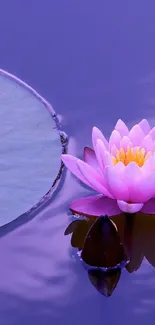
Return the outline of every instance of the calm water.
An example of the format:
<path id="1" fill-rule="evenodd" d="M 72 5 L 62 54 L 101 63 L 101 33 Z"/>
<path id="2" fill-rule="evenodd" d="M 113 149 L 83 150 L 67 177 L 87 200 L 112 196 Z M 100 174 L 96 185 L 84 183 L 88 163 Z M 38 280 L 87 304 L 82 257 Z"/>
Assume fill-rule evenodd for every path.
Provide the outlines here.
<path id="1" fill-rule="evenodd" d="M 1 68 L 5 69 L 21 78 L 31 85 L 52 104 L 57 113 L 61 115 L 63 128 L 70 137 L 69 152 L 81 156 L 83 146 L 91 144 L 91 130 L 94 125 L 98 126 L 108 136 L 117 119 L 122 118 L 130 125 L 142 118 L 148 118 L 153 125 L 155 121 L 155 45 L 154 39 L 155 31 L 155 1 L 122 1 L 64 0 L 26 1 L 14 0 L 1 3 L 0 38 L 1 42 L 0 57 Z M 31 220 L 16 228 L 10 226 L 1 231 L 0 246 L 1 265 L 0 270 L 0 312 L 2 325 L 34 324 L 39 325 L 101 324 L 110 325 L 114 323 L 121 324 L 154 324 L 155 308 L 155 270 L 145 259 L 139 271 L 130 274 L 124 271 L 117 288 L 112 297 L 108 299 L 100 295 L 89 282 L 86 272 L 80 264 L 72 257 L 69 237 L 64 237 L 63 233 L 69 222 L 68 207 L 70 201 L 89 191 L 84 188 L 68 173 L 61 183 L 61 187 L 54 199 L 47 207 Z"/>

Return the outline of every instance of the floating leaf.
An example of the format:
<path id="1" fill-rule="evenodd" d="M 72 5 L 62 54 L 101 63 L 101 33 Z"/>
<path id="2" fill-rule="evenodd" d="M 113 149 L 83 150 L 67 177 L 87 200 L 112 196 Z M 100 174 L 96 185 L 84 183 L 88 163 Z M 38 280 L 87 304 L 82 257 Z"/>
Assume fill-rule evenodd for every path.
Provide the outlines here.
<path id="1" fill-rule="evenodd" d="M 60 174 L 62 146 L 60 139 L 60 133 L 58 133 L 55 113 L 50 105 L 32 89 L 24 83 L 13 76 L 1 70 L 0 71 L 0 185 L 0 226 L 10 222 L 22 214 L 37 206 L 46 193 L 50 194 L 46 198 L 50 197 L 52 185 L 56 183 Z"/>

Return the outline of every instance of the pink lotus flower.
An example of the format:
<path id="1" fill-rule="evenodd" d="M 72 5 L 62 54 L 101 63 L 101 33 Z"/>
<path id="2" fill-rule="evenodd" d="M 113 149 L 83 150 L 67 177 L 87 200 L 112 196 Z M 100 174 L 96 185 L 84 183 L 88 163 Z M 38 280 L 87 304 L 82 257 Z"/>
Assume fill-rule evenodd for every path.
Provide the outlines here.
<path id="1" fill-rule="evenodd" d="M 95 216 L 106 214 L 110 216 L 118 214 L 122 211 L 128 213 L 135 213 L 141 210 L 142 213 L 155 214 L 155 126 L 151 129 L 148 121 L 144 119 L 140 123 L 135 125 L 129 130 L 126 125 L 122 120 L 118 120 L 117 124 L 112 132 L 108 143 L 99 128 L 93 127 L 92 134 L 92 141 L 94 150 L 87 148 L 84 149 L 84 161 L 68 154 L 62 155 L 62 160 L 68 169 L 78 178 L 84 183 L 100 194 L 82 198 L 71 203 L 70 208 L 73 211 L 81 214 Z"/>

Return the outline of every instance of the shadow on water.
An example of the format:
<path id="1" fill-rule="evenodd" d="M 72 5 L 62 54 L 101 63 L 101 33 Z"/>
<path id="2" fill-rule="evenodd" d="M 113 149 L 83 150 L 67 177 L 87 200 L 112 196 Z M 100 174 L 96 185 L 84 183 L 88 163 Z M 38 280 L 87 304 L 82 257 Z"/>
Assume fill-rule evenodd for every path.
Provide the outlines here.
<path id="1" fill-rule="evenodd" d="M 155 215 L 147 215 L 140 212 L 134 215 L 129 215 L 121 214 L 110 218 L 101 216 L 102 217 L 96 219 L 91 217 L 86 219 L 79 219 L 72 221 L 65 231 L 65 235 L 71 234 L 71 246 L 78 249 L 79 253 L 78 254 L 88 272 L 88 276 L 92 284 L 99 292 L 105 296 L 111 296 L 121 277 L 122 270 L 125 269 L 130 273 L 137 271 L 140 267 L 142 262 L 145 257 L 150 264 L 155 268 Z"/>

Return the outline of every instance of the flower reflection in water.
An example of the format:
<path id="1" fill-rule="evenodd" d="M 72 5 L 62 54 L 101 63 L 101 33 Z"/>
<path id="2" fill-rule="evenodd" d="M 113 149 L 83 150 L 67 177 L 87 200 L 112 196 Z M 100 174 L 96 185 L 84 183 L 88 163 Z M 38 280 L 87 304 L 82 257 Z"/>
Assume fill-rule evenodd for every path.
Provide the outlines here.
<path id="1" fill-rule="evenodd" d="M 108 268 L 113 268 L 119 266 L 122 261 L 128 260 L 125 254 L 124 249 L 119 236 L 116 225 L 106 216 L 101 216 L 96 220 L 90 228 L 88 232 L 84 242 L 84 246 L 81 253 L 81 257 L 84 262 L 88 265 L 93 267 Z"/>
<path id="2" fill-rule="evenodd" d="M 107 297 L 111 296 L 118 283 L 120 279 L 121 273 L 121 268 L 118 267 L 117 269 L 109 270 L 105 271 L 98 269 L 92 269 L 88 270 L 88 275 L 91 282 L 94 287 L 102 294 Z"/>
<path id="3" fill-rule="evenodd" d="M 117 215 L 110 218 L 106 217 L 83 219 L 76 219 L 68 226 L 65 232 L 65 236 L 71 234 L 71 245 L 79 250 L 81 254 L 81 259 L 84 263 L 84 265 L 87 269 L 89 278 L 94 287 L 102 294 L 108 297 L 112 294 L 120 279 L 122 270 L 125 269 L 130 273 L 138 270 L 144 258 L 145 257 L 152 266 L 155 267 L 155 256 L 154 252 L 155 248 L 155 215 L 147 215 L 139 212 L 135 214 L 128 216 L 124 214 Z"/>
<path id="4" fill-rule="evenodd" d="M 145 257 L 152 266 L 155 267 L 155 253 L 154 255 L 155 247 L 155 215 L 148 215 L 140 212 L 127 219 L 125 216 L 118 216 L 118 220 L 115 216 L 111 218 L 115 223 L 118 229 L 119 234 L 124 247 L 130 259 L 129 263 L 125 268 L 131 273 L 138 270 L 144 258 Z"/>

